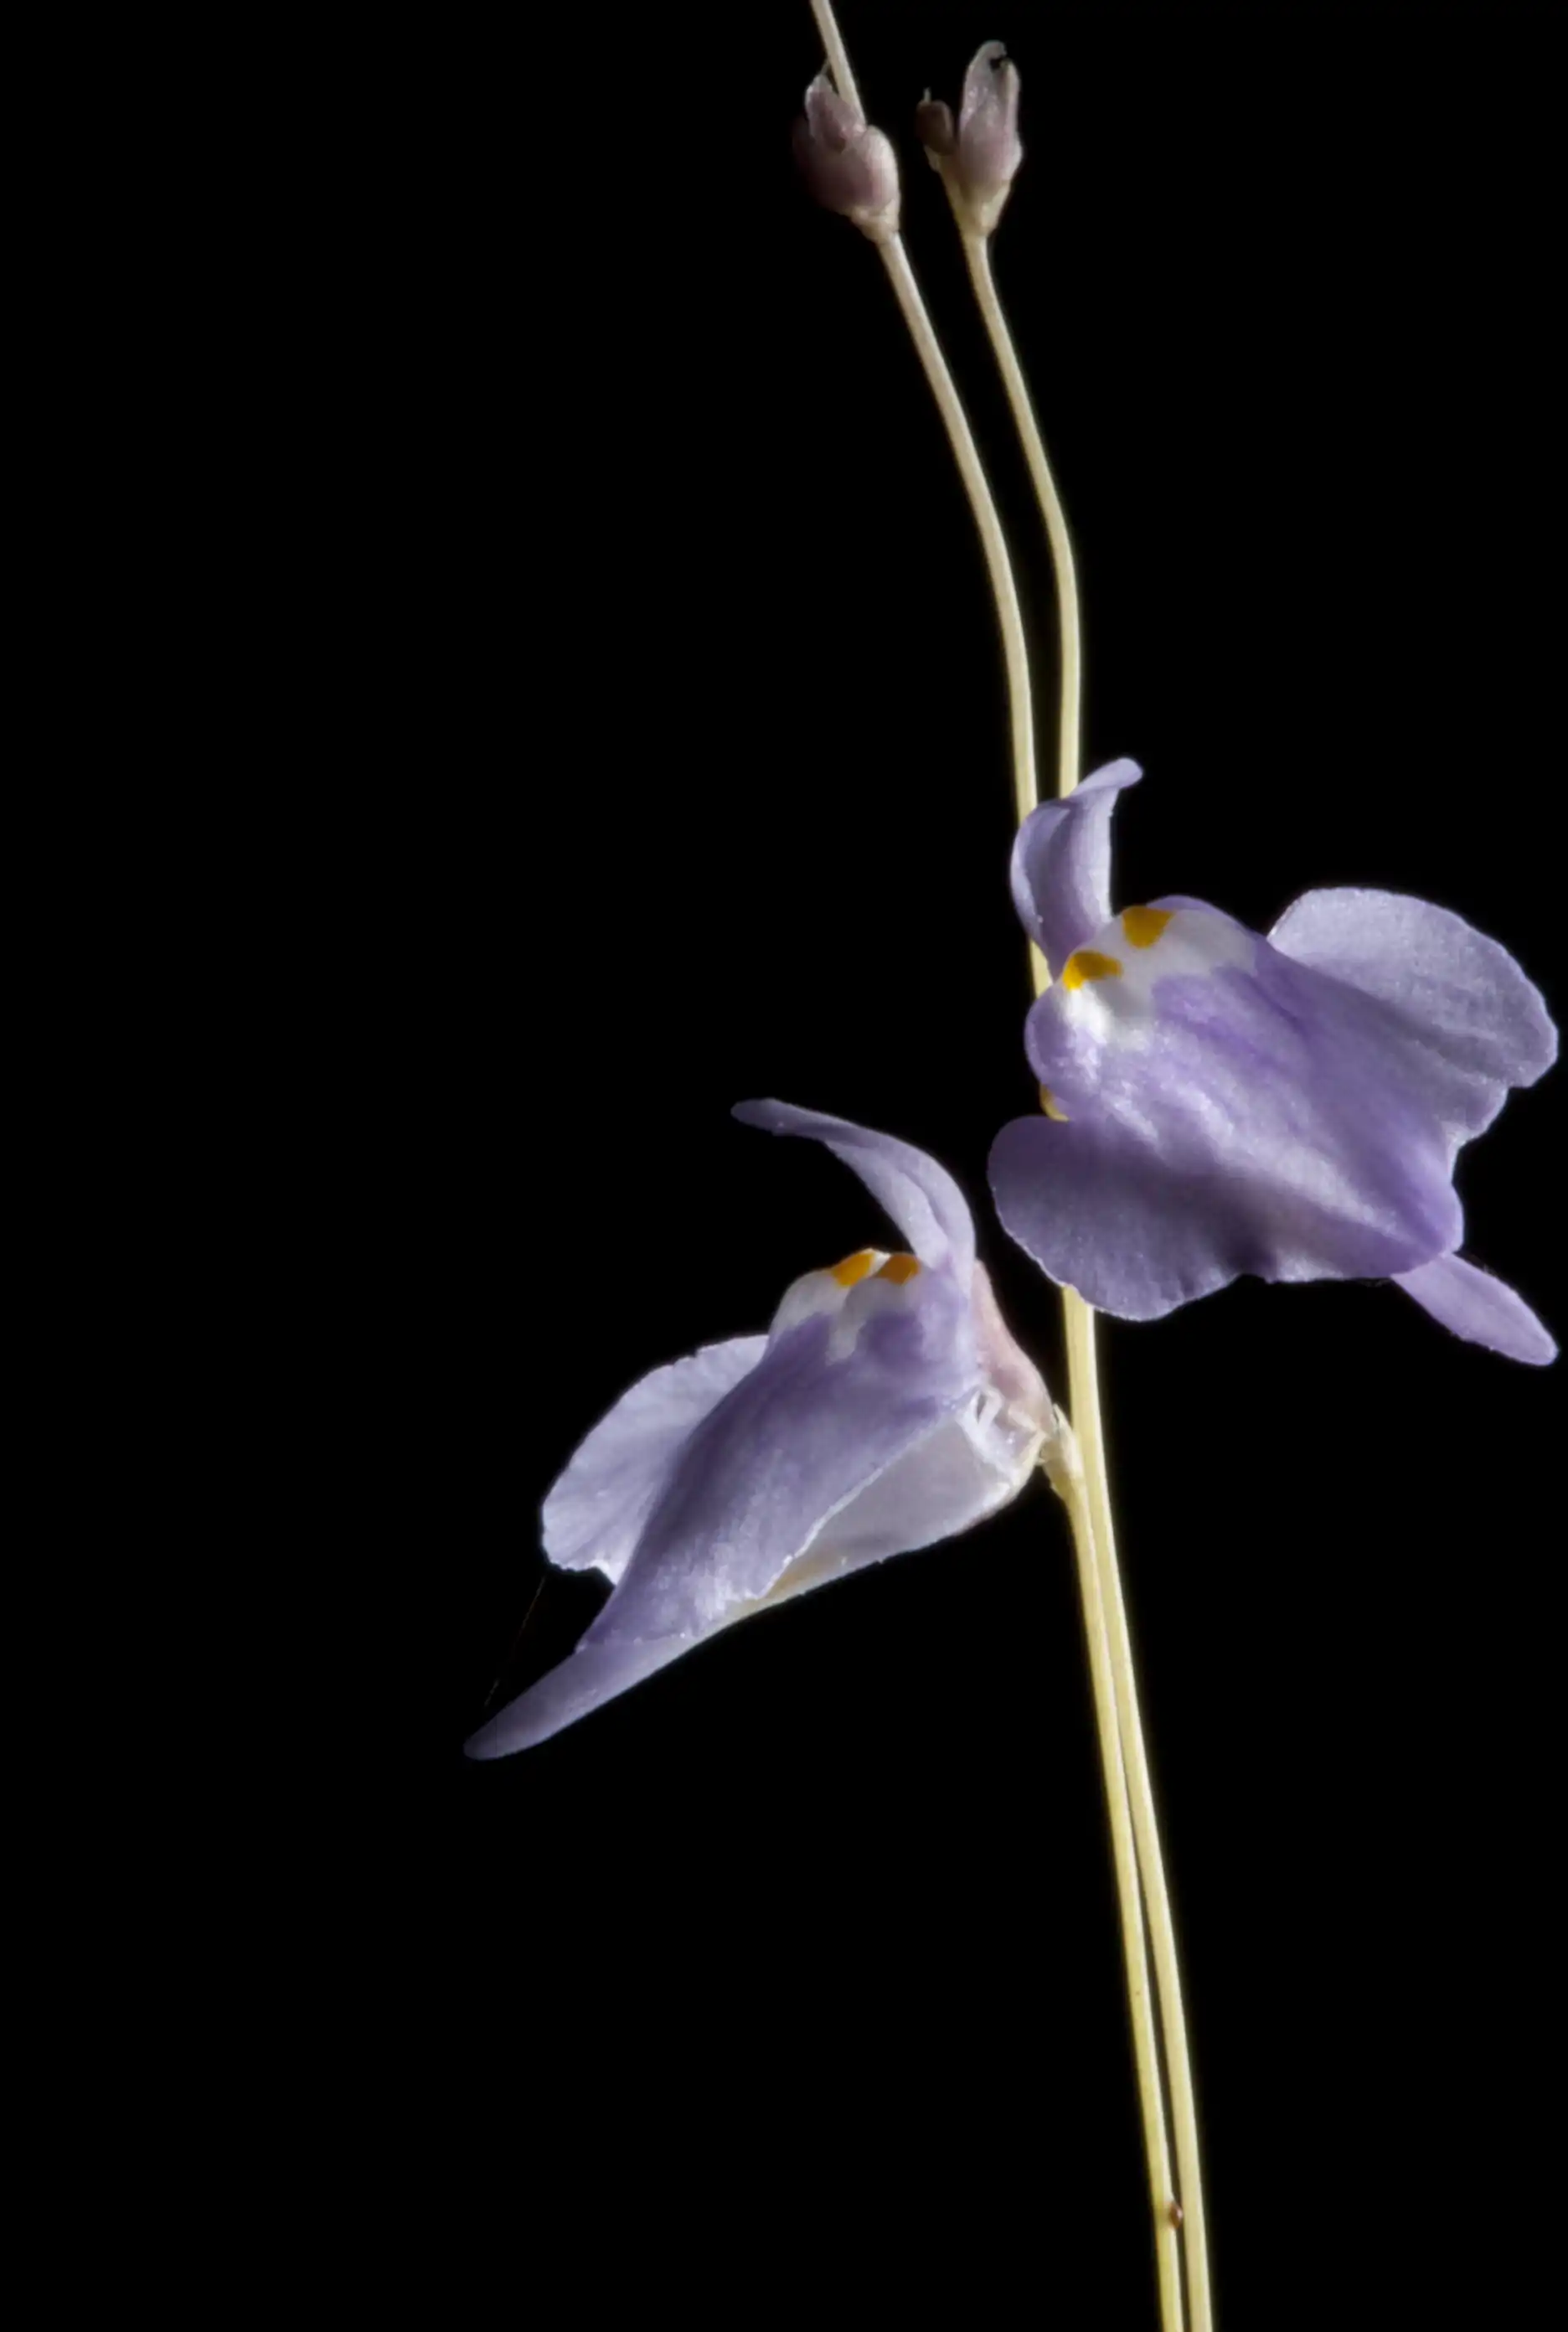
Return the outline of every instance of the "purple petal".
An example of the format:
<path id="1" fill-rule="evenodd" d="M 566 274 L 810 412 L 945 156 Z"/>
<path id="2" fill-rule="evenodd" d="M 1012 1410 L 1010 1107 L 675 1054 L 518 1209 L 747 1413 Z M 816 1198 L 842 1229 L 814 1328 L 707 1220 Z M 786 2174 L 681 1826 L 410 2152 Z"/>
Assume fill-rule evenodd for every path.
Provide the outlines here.
<path id="1" fill-rule="evenodd" d="M 464 1754 L 478 1761 L 492 1760 L 533 1746 L 639 1683 L 693 1647 L 677 1638 L 661 1640 L 579 1647 L 567 1659 L 502 1710 L 464 1744 Z"/>
<path id="2" fill-rule="evenodd" d="M 551 1562 L 563 1568 L 597 1568 L 618 1582 L 642 1529 L 690 1433 L 761 1359 L 769 1340 L 756 1335 L 712 1345 L 650 1373 L 629 1390 L 580 1445 L 545 1500 L 541 1516 L 544 1547 Z"/>
<path id="3" fill-rule="evenodd" d="M 1037 1424 L 1015 1410 L 994 1415 L 994 1397 L 981 1392 L 941 1421 L 837 1511 L 763 1597 L 733 1603 L 703 1630 L 691 1636 L 586 1638 L 574 1653 L 477 1732 L 464 1746 L 473 1759 L 492 1759 L 535 1745 L 635 1686 L 722 1630 L 802 1593 L 892 1556 L 935 1544 L 971 1527 L 1015 1496 L 1032 1467 L 1040 1435 Z"/>
<path id="4" fill-rule="evenodd" d="M 1286 912 L 1270 935 L 1271 945 L 1297 962 L 1351 984 L 1397 1017 L 1403 1034 L 1428 1047 L 1450 1073 L 1443 1110 L 1460 1142 L 1479 1132 L 1495 1118 L 1509 1087 L 1531 1085 L 1551 1066 L 1557 1055 L 1557 1034 L 1542 996 L 1506 950 L 1449 912 L 1419 899 L 1376 891 L 1340 888 L 1307 893 Z"/>
<path id="5" fill-rule="evenodd" d="M 1177 908 L 1155 938 L 1144 935 L 1169 903 L 1154 911 L 1134 911 L 1095 934 L 1094 966 L 1075 987 L 1062 981 L 1037 1002 L 1027 1027 L 1029 1058 L 1061 1119 L 1028 1119 L 1005 1127 L 991 1152 L 991 1182 L 1003 1224 L 1056 1280 L 1076 1286 L 1093 1305 L 1125 1318 L 1152 1318 L 1248 1272 L 1270 1280 L 1396 1276 L 1456 1247 L 1463 1221 L 1451 1187 L 1453 1070 L 1377 999 L 1292 961 L 1211 909 Z"/>
<path id="6" fill-rule="evenodd" d="M 808 1275 L 785 1294 L 769 1337 L 715 1346 L 642 1381 L 588 1437 L 545 1504 L 553 1559 L 598 1565 L 618 1578 L 613 1594 L 571 1658 L 493 1718 L 468 1744 L 471 1755 L 494 1757 L 544 1739 L 723 1628 L 829 1578 L 964 1529 L 1021 1489 L 1054 1419 L 1044 1383 L 1008 1333 L 973 1249 L 970 1212 L 951 1177 L 921 1152 L 866 1129 L 771 1102 L 736 1111 L 749 1123 L 819 1139 L 846 1161 L 896 1218 L 920 1257 Z"/>
<path id="7" fill-rule="evenodd" d="M 1039 1429 L 1018 1411 L 997 1419 L 991 1395 L 981 1392 L 925 1436 L 843 1507 L 781 1576 L 767 1600 L 774 1602 L 894 1555 L 938 1544 L 971 1527 L 1015 1496 L 1039 1446 Z"/>
<path id="8" fill-rule="evenodd" d="M 1395 1276 L 1395 1283 L 1441 1324 L 1459 1336 L 1510 1358 L 1534 1365 L 1544 1365 L 1556 1358 L 1557 1347 L 1548 1331 L 1519 1295 L 1506 1284 L 1450 1253 Z"/>
<path id="9" fill-rule="evenodd" d="M 498 1714 L 468 1744 L 470 1755 L 493 1757 L 534 1744 L 764 1604 L 912 1544 L 927 1544 L 923 1529 L 900 1538 L 910 1515 L 896 1497 L 868 1505 L 856 1520 L 856 1502 L 901 1462 L 923 1451 L 924 1487 L 944 1497 L 934 1535 L 962 1526 L 1020 1487 L 1037 1441 L 1030 1424 L 986 1396 L 968 1304 L 948 1276 L 924 1272 L 898 1288 L 870 1280 L 850 1292 L 838 1318 L 818 1314 L 786 1329 L 684 1441 L 614 1594 L 570 1658 Z M 950 1421 L 990 1454 L 990 1470 L 943 1444 L 944 1463 L 931 1448 Z M 865 1303 L 857 1339 L 843 1350 L 843 1314 L 879 1288 L 900 1304 Z M 821 1543 L 819 1564 L 802 1567 Z"/>
<path id="10" fill-rule="evenodd" d="M 1039 805 L 1019 827 L 1011 855 L 1011 885 L 1015 905 L 1025 928 L 1043 951 L 1055 979 L 1068 956 L 1110 920 L 1110 825 L 1119 790 L 1140 780 L 1142 772 L 1135 763 L 1122 759 L 1086 777 L 1066 799 Z"/>
<path id="11" fill-rule="evenodd" d="M 901 1290 L 896 1310 L 868 1301 L 856 1339 L 845 1349 L 842 1323 L 860 1300 L 893 1294 L 885 1283 L 867 1282 L 852 1293 L 840 1317 L 813 1316 L 773 1337 L 762 1361 L 693 1433 L 614 1595 L 588 1633 L 587 1641 L 701 1633 L 741 1605 L 766 1596 L 835 1514 L 981 1388 L 968 1299 L 947 1276 L 923 1272 Z"/>
<path id="12" fill-rule="evenodd" d="M 848 1122 L 766 1099 L 737 1104 L 731 1113 L 741 1123 L 776 1133 L 803 1136 L 820 1141 L 859 1178 L 903 1232 L 915 1256 L 931 1269 L 950 1269 L 966 1287 L 974 1261 L 974 1232 L 970 1210 L 955 1181 L 937 1162 L 912 1145 Z"/>

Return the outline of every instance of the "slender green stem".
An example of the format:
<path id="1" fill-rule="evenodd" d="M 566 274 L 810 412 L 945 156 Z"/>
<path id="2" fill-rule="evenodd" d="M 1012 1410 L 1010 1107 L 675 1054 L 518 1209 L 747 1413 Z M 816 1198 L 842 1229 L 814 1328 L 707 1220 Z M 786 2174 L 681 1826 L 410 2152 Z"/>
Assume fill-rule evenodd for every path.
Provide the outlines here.
<path id="1" fill-rule="evenodd" d="M 1181 2192 L 1183 2244 L 1193 2332 L 1212 2332 L 1206 2222 L 1196 2108 L 1176 1945 L 1115 1544 L 1096 1366 L 1095 1314 L 1076 1290 L 1063 1290 L 1070 1409 L 1079 1439 L 1107 1624 L 1119 1728 L 1154 1962 Z M 961 237 L 973 286 L 1018 428 L 1050 543 L 1056 574 L 1060 626 L 1062 690 L 1057 791 L 1066 797 L 1078 783 L 1082 681 L 1081 627 L 1076 568 L 1065 518 L 1027 387 L 992 277 L 988 240 L 965 230 Z M 1037 995 L 1048 985 L 1049 977 L 1036 949 L 1032 951 Z"/>
<path id="2" fill-rule="evenodd" d="M 1106 1610 L 1092 1515 L 1079 1450 L 1072 1428 L 1064 1421 L 1056 1445 L 1045 1462 L 1048 1476 L 1067 1510 L 1074 1544 L 1117 1888 L 1126 1980 L 1146 2155 L 1150 2169 L 1161 2318 L 1165 2332 L 1180 2332 L 1183 2323 L 1180 2252 L 1175 2222 L 1171 2210 L 1171 2171 L 1160 2071 L 1159 2042 L 1149 1984 L 1149 1969 L 1139 1891 L 1138 1862 L 1123 1760 Z"/>

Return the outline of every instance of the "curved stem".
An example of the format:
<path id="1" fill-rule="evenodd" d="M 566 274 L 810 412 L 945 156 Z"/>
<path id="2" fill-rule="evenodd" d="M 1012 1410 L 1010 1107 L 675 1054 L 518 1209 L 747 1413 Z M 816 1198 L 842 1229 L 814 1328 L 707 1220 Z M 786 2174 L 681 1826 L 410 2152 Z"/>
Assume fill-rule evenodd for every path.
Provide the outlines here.
<path id="1" fill-rule="evenodd" d="M 1056 575 L 1060 637 L 1060 698 L 1058 734 L 1057 793 L 1064 797 L 1072 791 L 1079 779 L 1082 676 L 1081 626 L 1075 559 L 1064 512 L 991 272 L 990 238 L 965 231 L 961 238 L 970 279 L 1018 431 L 1047 535 Z M 1037 970 L 1037 994 L 1050 982 L 1047 970 L 1042 979 Z M 1020 812 L 1020 820 L 1035 804 L 1032 800 Z"/>
<path id="2" fill-rule="evenodd" d="M 1176 1945 L 1115 1546 L 1098 1384 L 1094 1311 L 1074 1289 L 1063 1289 L 1070 1410 L 1079 1438 L 1108 1632 L 1118 1722 L 1158 1989 L 1181 2201 L 1183 2241 L 1193 2332 L 1212 2332 L 1206 2223 L 1196 2108 Z M 1033 407 L 992 277 L 988 240 L 964 230 L 962 239 L 971 280 L 1024 450 L 1049 540 L 1056 576 L 1060 626 L 1062 689 L 1057 791 L 1065 798 L 1078 783 L 1082 682 L 1081 620 L 1072 543 Z M 1037 949 L 1031 950 L 1037 995 L 1049 985 L 1049 974 Z"/>
<path id="3" fill-rule="evenodd" d="M 877 246 L 939 408 L 980 534 L 1001 637 L 1006 669 L 1016 802 L 1020 821 L 1037 798 L 1031 686 L 1022 616 L 1009 553 L 994 500 L 966 416 L 899 234 Z"/>
<path id="4" fill-rule="evenodd" d="M 1046 1463 L 1050 1480 L 1067 1510 L 1075 1550 L 1114 1866 L 1141 2114 L 1151 2182 L 1161 2321 L 1166 2332 L 1180 2332 L 1183 2323 L 1180 2258 L 1175 2220 L 1171 2213 L 1171 2169 L 1161 2084 L 1159 2045 L 1151 1995 L 1143 1913 L 1140 1907 L 1137 1851 L 1130 1812 L 1106 1611 L 1090 1503 L 1074 1429 L 1064 1421 L 1055 1452 Z"/>

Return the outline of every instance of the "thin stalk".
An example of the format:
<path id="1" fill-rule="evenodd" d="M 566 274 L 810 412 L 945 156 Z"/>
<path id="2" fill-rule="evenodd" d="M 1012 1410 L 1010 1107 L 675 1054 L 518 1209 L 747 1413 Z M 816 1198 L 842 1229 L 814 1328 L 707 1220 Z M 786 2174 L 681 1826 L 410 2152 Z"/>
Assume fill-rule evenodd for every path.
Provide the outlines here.
<path id="1" fill-rule="evenodd" d="M 1206 2222 L 1195 2100 L 1176 1945 L 1115 1544 L 1098 1382 L 1094 1312 L 1076 1290 L 1063 1289 L 1070 1410 L 1078 1434 L 1108 1632 L 1117 1716 L 1154 1963 L 1175 2141 L 1192 2332 L 1212 2332 Z M 965 228 L 959 221 L 970 275 L 1018 432 L 1049 541 L 1056 577 L 1060 628 L 1061 687 L 1057 791 L 1065 798 L 1079 781 L 1083 644 L 1076 568 L 1066 521 L 1027 386 L 992 277 L 988 238 Z M 1049 973 L 1037 948 L 1031 951 L 1037 996 L 1049 985 Z"/>
<path id="2" fill-rule="evenodd" d="M 1164 2332 L 1181 2332 L 1184 2323 L 1176 2218 L 1171 2210 L 1171 2168 L 1161 2083 L 1159 2043 L 1149 1985 L 1149 1971 L 1139 1884 L 1137 1851 L 1130 1811 L 1106 1612 L 1093 1519 L 1077 1443 L 1072 1427 L 1064 1421 L 1056 1454 L 1046 1463 L 1049 1478 L 1067 1510 L 1073 1537 L 1108 1817 L 1111 1828 L 1126 1981 L 1146 2156 L 1150 2170 L 1161 2320 Z"/>
<path id="3" fill-rule="evenodd" d="M 1098 1566 L 1092 1505 L 1075 1449 L 1071 1477 L 1056 1482 L 1072 1520 L 1114 1851 L 1136 2068 L 1155 2228 L 1162 2321 L 1165 2332 L 1182 2332 L 1182 2305 L 1158 2040 L 1150 1998 L 1148 1945 L 1139 1893 L 1138 1857 L 1119 1731 L 1118 1704 L 1104 1585 Z M 970 426 L 901 240 L 897 234 L 878 241 L 878 248 L 938 406 L 980 538 L 1001 636 L 1007 680 L 1016 809 L 1020 823 L 1038 800 L 1029 663 L 1017 590 L 1000 521 Z M 1060 775 L 1064 792 L 1076 781 L 1079 692 L 1076 588 L 1071 586 L 1071 547 L 1053 487 L 1049 489 L 1055 517 L 1052 549 L 1066 564 L 1070 586 L 1058 595 L 1064 612 L 1063 694 Z M 838 93 L 859 109 L 860 96 L 830 0 L 811 0 L 813 15 Z M 1049 982 L 1049 972 L 1038 949 L 1030 948 L 1037 991 Z M 1093 1387 L 1092 1319 L 1087 1327 Z M 1068 654 L 1067 610 L 1073 626 Z"/>
<path id="4" fill-rule="evenodd" d="M 965 230 L 961 236 L 971 282 L 1018 431 L 1047 535 L 1056 578 L 1060 636 L 1060 693 L 1058 731 L 1057 794 L 1065 798 L 1079 781 L 1082 685 L 1082 636 L 1076 564 L 1066 518 L 991 272 L 990 238 Z M 1049 984 L 1048 970 L 1043 979 L 1036 972 L 1037 995 Z"/>
<path id="5" fill-rule="evenodd" d="M 1014 576 L 998 511 L 967 418 L 900 235 L 894 234 L 877 246 L 942 416 L 981 541 L 1001 637 L 1006 670 L 1015 795 L 1020 822 L 1037 797 L 1031 684 L 1025 634 Z"/>
<path id="6" fill-rule="evenodd" d="M 1010 560 L 994 498 L 986 477 L 970 425 L 899 234 L 894 234 L 876 244 L 939 410 L 979 533 L 998 619 L 1005 665 L 1017 813 L 1020 822 L 1037 798 L 1031 681 L 1023 620 Z M 830 0 L 811 0 L 812 13 L 839 94 L 859 109 L 858 91 Z"/>
<path id="7" fill-rule="evenodd" d="M 1174 2134 L 1182 2216 L 1181 2232 L 1192 2332 L 1211 2332 L 1212 2313 L 1205 2208 L 1192 2074 L 1176 1938 L 1136 1684 L 1132 1646 L 1111 1512 L 1094 1357 L 1095 1314 L 1075 1296 L 1089 1350 L 1082 1381 L 1071 1388 L 1076 1405 L 1086 1391 L 1093 1395 L 1085 1407 L 1099 1458 L 1094 1472 L 1085 1465 L 1095 1548 L 1099 1560 L 1114 1686 L 1133 1823 L 1152 1945 Z M 1070 1384 L 1072 1322 L 1068 1317 Z"/>

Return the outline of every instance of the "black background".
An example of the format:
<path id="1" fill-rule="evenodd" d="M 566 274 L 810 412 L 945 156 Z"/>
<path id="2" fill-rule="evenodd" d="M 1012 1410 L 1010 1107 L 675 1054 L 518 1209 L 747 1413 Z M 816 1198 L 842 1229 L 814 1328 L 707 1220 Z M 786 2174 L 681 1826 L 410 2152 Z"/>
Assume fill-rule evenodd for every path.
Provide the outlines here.
<path id="1" fill-rule="evenodd" d="M 369 576 L 361 720 L 343 741 L 365 781 L 343 1085 L 374 1077 L 369 1158 L 342 1201 L 345 1252 L 369 1239 L 373 1413 L 337 1558 L 371 1614 L 324 1764 L 346 1843 L 373 1841 L 386 1921 L 360 1983 L 384 2003 L 387 2097 L 418 2094 L 425 2214 L 461 2203 L 474 2243 L 536 2315 L 549 2292 L 744 2323 L 803 2291 L 824 2317 L 1143 2326 L 1154 2312 L 1113 1897 L 1068 1544 L 1043 1487 L 986 1527 L 736 1631 L 540 1751 L 480 1769 L 459 1754 L 500 1669 L 515 1690 L 564 1652 L 597 1602 L 582 1581 L 540 1580 L 536 1510 L 576 1442 L 633 1379 L 702 1342 L 761 1329 L 790 1278 L 884 1233 L 870 1200 L 827 1155 L 735 1127 L 731 1102 L 774 1093 L 917 1141 L 961 1177 L 1008 1317 L 1065 1399 L 1056 1298 L 983 1210 L 989 1142 L 1034 1095 L 1019 1042 L 1028 975 L 1005 885 L 1011 805 L 999 659 L 973 529 L 875 255 L 796 185 L 788 129 L 818 53 L 805 3 L 603 22 L 525 54 L 460 35 L 378 62 L 360 99 L 377 159 L 348 204 L 332 326 L 369 355 L 340 416 L 345 526 Z M 1128 753 L 1148 774 L 1118 813 L 1117 901 L 1191 891 L 1263 928 L 1305 888 L 1362 882 L 1435 898 L 1503 941 L 1562 999 L 1560 376 L 1552 346 L 1555 110 L 1543 8 L 901 5 L 844 11 L 866 104 L 904 151 L 906 232 L 1002 497 L 1032 624 L 1047 768 L 1054 706 L 1050 573 L 937 185 L 906 133 L 923 88 L 952 96 L 980 39 L 1007 37 L 1023 72 L 1026 158 L 996 258 L 1080 552 L 1086 644 L 1085 767 Z M 1562 2059 L 1548 1888 L 1558 1828 L 1557 1638 L 1543 1620 L 1554 1568 L 1562 1381 L 1459 1344 L 1389 1288 L 1241 1285 L 1162 1324 L 1102 1332 L 1117 1508 L 1187 1970 L 1221 2323 L 1513 2319 L 1545 2261 L 1563 2167 L 1530 2128 Z M 1563 1325 L 1556 1088 L 1520 1096 L 1460 1164 L 1470 1251 Z"/>

